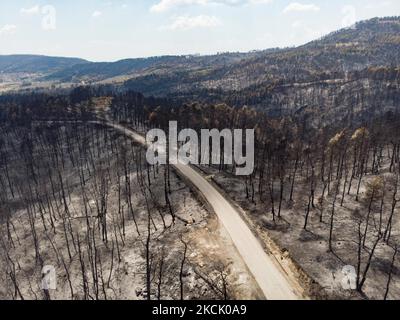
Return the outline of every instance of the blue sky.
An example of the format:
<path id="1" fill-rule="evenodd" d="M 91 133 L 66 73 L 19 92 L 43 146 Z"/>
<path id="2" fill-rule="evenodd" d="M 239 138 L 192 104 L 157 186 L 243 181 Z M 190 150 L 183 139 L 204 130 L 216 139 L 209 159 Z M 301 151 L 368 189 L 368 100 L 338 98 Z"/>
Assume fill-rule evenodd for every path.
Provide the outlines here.
<path id="1" fill-rule="evenodd" d="M 0 54 L 25 53 L 80 57 L 94 61 L 113 61 L 124 58 L 140 57 L 170 54 L 207 54 L 229 51 L 246 51 L 302 44 L 357 21 L 377 16 L 389 16 L 400 15 L 400 0 L 394 0 L 219 0 L 53 0 L 0 0 Z"/>

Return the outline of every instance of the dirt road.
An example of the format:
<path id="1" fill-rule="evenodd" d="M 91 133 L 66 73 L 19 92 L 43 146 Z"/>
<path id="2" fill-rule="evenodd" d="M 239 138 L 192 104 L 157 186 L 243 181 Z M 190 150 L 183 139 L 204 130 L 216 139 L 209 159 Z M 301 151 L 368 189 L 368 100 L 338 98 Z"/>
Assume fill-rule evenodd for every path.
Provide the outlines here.
<path id="1" fill-rule="evenodd" d="M 259 241 L 242 218 L 239 212 L 232 205 L 228 200 L 223 197 L 221 193 L 192 167 L 185 165 L 179 164 L 174 167 L 200 191 L 202 195 L 213 209 L 221 222 L 226 229 L 238 251 L 268 300 L 295 300 L 300 298 L 287 278 L 283 270 L 274 259 L 267 254 Z M 137 133 L 121 125 L 110 122 L 101 122 L 119 131 L 141 144 L 146 145 L 146 141 L 144 137 Z"/>

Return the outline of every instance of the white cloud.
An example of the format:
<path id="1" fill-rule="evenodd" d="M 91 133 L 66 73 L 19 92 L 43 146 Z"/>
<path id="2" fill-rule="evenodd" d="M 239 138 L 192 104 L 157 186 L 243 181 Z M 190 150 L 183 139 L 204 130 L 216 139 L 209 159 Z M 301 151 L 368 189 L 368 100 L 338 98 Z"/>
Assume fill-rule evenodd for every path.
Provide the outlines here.
<path id="1" fill-rule="evenodd" d="M 162 28 L 162 29 L 173 30 L 187 30 L 195 28 L 210 28 L 217 27 L 223 24 L 221 22 L 217 17 L 213 16 L 200 15 L 198 16 L 182 16 L 176 17 L 174 21 L 169 25 Z"/>
<path id="2" fill-rule="evenodd" d="M 40 9 L 39 5 L 35 5 L 37 6 L 34 6 L 30 8 L 22 8 L 20 11 L 21 14 L 24 15 L 30 16 L 39 14 L 40 13 Z"/>
<path id="3" fill-rule="evenodd" d="M 249 0 L 249 3 L 252 4 L 268 4 L 273 2 L 273 0 Z"/>
<path id="4" fill-rule="evenodd" d="M 283 13 L 296 12 L 319 12 L 321 8 L 314 4 L 304 4 L 296 2 L 292 2 L 294 3 L 290 3 L 283 11 Z"/>
<path id="5" fill-rule="evenodd" d="M 235 6 L 249 4 L 263 4 L 270 3 L 274 0 L 159 0 L 159 2 L 151 7 L 150 10 L 152 12 L 164 12 L 176 7 L 186 6 L 193 5 L 204 5 L 202 6 L 211 5 L 222 5 Z"/>
<path id="6" fill-rule="evenodd" d="M 2 27 L 0 27 L 0 35 L 4 35 L 16 33 L 15 32 L 17 28 L 16 25 L 8 24 L 7 24 Z"/>
<path id="7" fill-rule="evenodd" d="M 100 11 L 94 11 L 92 15 L 93 18 L 97 18 L 101 16 L 102 16 L 102 12 Z"/>

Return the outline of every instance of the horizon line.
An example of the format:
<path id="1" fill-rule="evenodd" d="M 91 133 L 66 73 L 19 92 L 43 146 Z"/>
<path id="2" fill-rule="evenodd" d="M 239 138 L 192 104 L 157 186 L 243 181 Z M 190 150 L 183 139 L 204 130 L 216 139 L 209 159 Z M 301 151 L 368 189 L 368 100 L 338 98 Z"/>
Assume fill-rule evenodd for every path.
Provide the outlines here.
<path id="1" fill-rule="evenodd" d="M 39 53 L 12 53 L 4 54 L 0 53 L 0 57 L 11 56 L 33 56 L 40 57 L 55 58 L 78 59 L 83 60 L 89 63 L 115 63 L 126 60 L 135 60 L 168 57 L 208 57 L 220 55 L 235 54 L 246 54 L 269 51 L 275 50 L 279 51 L 280 50 L 295 49 L 312 43 L 323 39 L 328 36 L 341 31 L 347 30 L 361 23 L 371 21 L 378 19 L 386 19 L 395 18 L 400 19 L 400 16 L 393 15 L 395 16 L 383 16 L 381 17 L 377 16 L 369 19 L 365 19 L 357 21 L 351 26 L 345 27 L 338 29 L 332 31 L 320 37 L 299 45 L 285 46 L 271 47 L 263 49 L 252 49 L 245 51 L 220 51 L 209 53 L 199 53 L 165 54 L 161 54 L 159 55 L 153 54 L 135 57 L 128 57 L 112 60 L 101 60 L 89 59 L 77 56 L 59 55 L 51 55 Z"/>

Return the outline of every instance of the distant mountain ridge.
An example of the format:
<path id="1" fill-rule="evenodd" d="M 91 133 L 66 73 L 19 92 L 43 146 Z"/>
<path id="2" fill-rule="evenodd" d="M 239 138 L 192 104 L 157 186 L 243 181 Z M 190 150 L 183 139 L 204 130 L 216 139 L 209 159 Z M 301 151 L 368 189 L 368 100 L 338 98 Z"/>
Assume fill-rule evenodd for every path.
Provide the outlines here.
<path id="1" fill-rule="evenodd" d="M 139 91 L 145 94 L 158 96 L 173 95 L 199 97 L 209 95 L 211 91 L 220 93 L 240 92 L 244 90 L 256 92 L 261 88 L 273 87 L 282 83 L 288 84 L 340 78 L 344 78 L 345 74 L 366 69 L 372 67 L 394 67 L 400 65 L 400 17 L 390 17 L 388 18 L 377 18 L 357 23 L 353 28 L 343 29 L 299 47 L 262 51 L 253 56 L 247 56 L 237 62 L 223 66 L 215 65 L 200 72 L 188 69 L 183 70 L 175 69 L 171 72 L 162 74 L 149 71 L 136 76 L 124 83 L 128 88 Z"/>
<path id="2" fill-rule="evenodd" d="M 84 81 L 88 83 L 111 83 L 144 93 L 145 95 L 195 97 L 206 95 L 209 91 L 222 93 L 256 91 L 281 84 L 299 83 L 330 79 L 343 78 L 346 73 L 356 72 L 373 67 L 395 67 L 400 65 L 400 17 L 388 17 L 361 21 L 353 27 L 340 30 L 301 46 L 292 48 L 274 49 L 245 53 L 228 53 L 206 56 L 167 56 L 122 60 L 115 62 L 91 62 L 80 59 L 37 56 L 0 56 L 0 73 L 11 72 L 36 72 L 42 75 L 42 80 L 61 83 L 80 83 Z"/>
<path id="3" fill-rule="evenodd" d="M 172 70 L 203 69 L 219 66 L 225 66 L 228 64 L 236 63 L 246 58 L 257 56 L 258 52 L 251 52 L 249 53 L 225 53 L 207 56 L 188 55 L 176 56 L 164 56 L 144 58 L 126 59 L 114 62 L 108 62 L 88 63 L 81 65 L 77 65 L 61 70 L 46 77 L 46 80 L 70 81 L 83 80 L 100 81 L 109 78 L 120 76 L 130 76 L 135 77 L 145 71 L 157 74 L 168 72 Z"/>
<path id="4" fill-rule="evenodd" d="M 0 73 L 41 73 L 46 74 L 58 71 L 63 69 L 81 64 L 87 63 L 87 61 L 83 59 L 76 58 L 54 57 L 43 56 L 37 55 L 0 55 Z"/>

